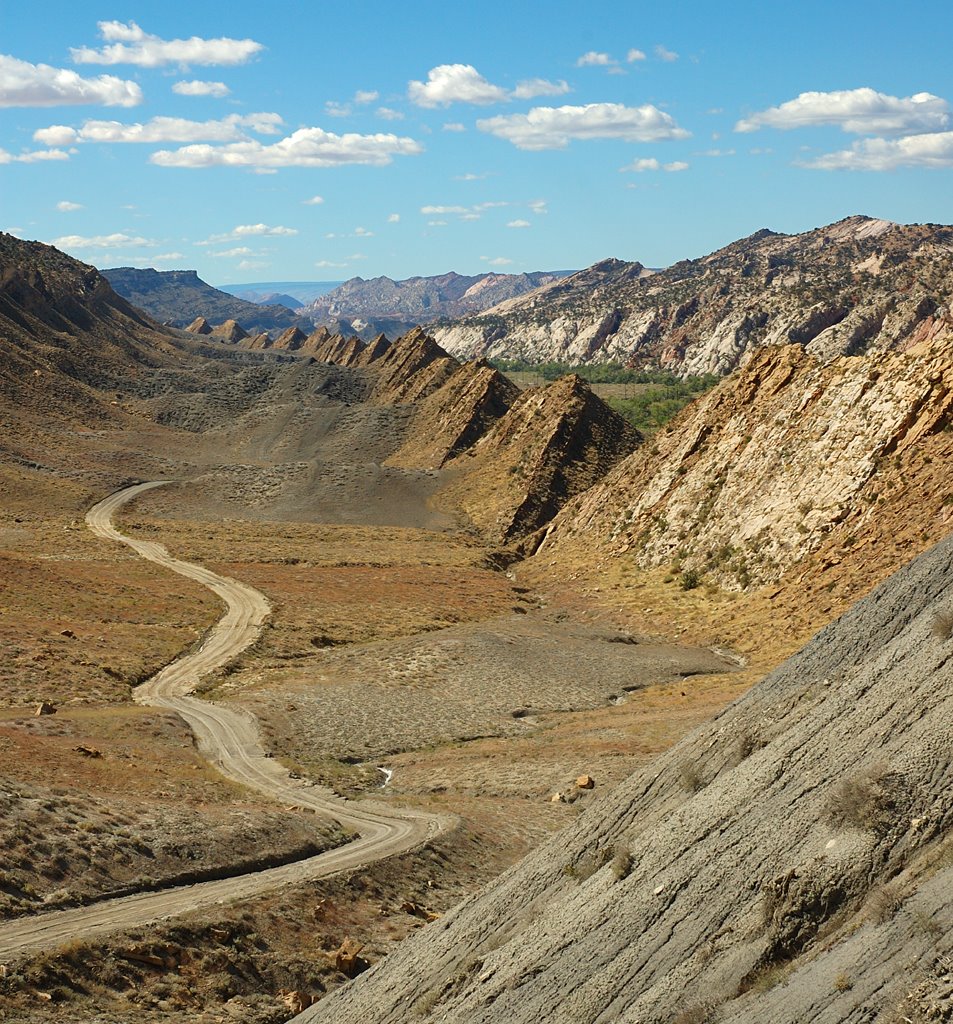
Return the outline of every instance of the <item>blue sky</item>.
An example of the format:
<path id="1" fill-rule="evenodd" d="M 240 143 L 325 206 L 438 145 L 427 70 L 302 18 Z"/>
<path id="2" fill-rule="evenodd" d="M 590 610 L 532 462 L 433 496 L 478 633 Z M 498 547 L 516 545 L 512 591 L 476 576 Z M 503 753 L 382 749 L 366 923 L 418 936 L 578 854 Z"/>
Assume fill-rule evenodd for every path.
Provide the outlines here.
<path id="1" fill-rule="evenodd" d="M 354 2 L 51 2 L 25 18 L 23 6 L 0 0 L 0 229 L 51 243 L 98 267 L 126 265 L 195 270 L 212 283 L 485 272 L 581 268 L 609 255 L 657 266 L 703 254 L 763 227 L 795 233 L 859 212 L 905 222 L 953 222 L 953 64 L 949 59 L 953 6 L 939 2 L 748 3 L 484 2 L 477 4 Z"/>

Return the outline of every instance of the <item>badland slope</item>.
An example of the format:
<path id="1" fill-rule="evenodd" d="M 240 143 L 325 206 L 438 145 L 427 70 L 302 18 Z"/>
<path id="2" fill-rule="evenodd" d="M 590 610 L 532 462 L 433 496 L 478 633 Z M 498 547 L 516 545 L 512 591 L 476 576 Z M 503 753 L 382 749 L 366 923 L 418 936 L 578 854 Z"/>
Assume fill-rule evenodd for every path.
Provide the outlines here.
<path id="1" fill-rule="evenodd" d="M 570 826 L 484 890 L 409 941 L 363 978 L 302 1015 L 297 1021 L 380 1024 L 405 1020 L 491 1022 L 615 1021 L 645 1024 L 717 1020 L 738 1024 L 949 1019 L 953 942 L 953 873 L 950 838 L 953 815 L 949 595 L 953 580 L 953 540 L 949 538 L 898 572 L 747 694 L 604 798 Z"/>
<path id="2" fill-rule="evenodd" d="M 284 305 L 262 305 L 244 300 L 214 288 L 199 278 L 197 272 L 188 270 L 164 271 L 123 267 L 102 270 L 102 274 L 110 282 L 117 293 L 158 321 L 183 328 L 199 316 L 213 324 L 235 319 L 246 332 L 281 331 L 299 325 L 310 330 L 310 320 L 299 316 Z"/>
<path id="3" fill-rule="evenodd" d="M 15 402 L 18 413 L 32 412 L 44 417 L 58 414 L 82 416 L 105 414 L 106 399 L 94 390 L 114 386 L 116 381 L 148 368 L 169 364 L 176 357 L 171 335 L 114 292 L 108 281 L 94 268 L 70 258 L 53 247 L 0 233 L 0 364 L 0 395 Z"/>
<path id="4" fill-rule="evenodd" d="M 454 355 L 470 358 L 478 356 L 579 362 L 617 360 L 630 364 L 667 367 L 680 374 L 727 373 L 737 366 L 745 352 L 764 345 L 794 343 L 822 360 L 865 352 L 903 349 L 928 338 L 948 337 L 953 329 L 948 303 L 953 284 L 953 226 L 905 225 L 858 216 L 800 234 L 783 235 L 765 229 L 702 258 L 682 261 L 653 274 L 639 264 L 610 259 L 532 293 L 434 330 L 435 339 Z"/>

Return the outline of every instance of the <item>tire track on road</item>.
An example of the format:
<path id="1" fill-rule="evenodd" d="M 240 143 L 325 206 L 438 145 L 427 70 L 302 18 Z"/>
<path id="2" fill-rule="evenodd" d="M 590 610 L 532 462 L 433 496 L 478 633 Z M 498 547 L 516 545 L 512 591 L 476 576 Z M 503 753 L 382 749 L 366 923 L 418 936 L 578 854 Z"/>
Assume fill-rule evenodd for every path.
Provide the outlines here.
<path id="1" fill-rule="evenodd" d="M 141 926 L 201 908 L 250 898 L 283 886 L 324 877 L 411 850 L 449 826 L 451 819 L 408 810 L 396 810 L 369 802 L 353 803 L 324 788 L 294 778 L 262 748 L 257 721 L 250 713 L 200 700 L 190 694 L 201 677 L 234 659 L 256 640 L 271 609 L 264 595 L 246 584 L 218 575 L 205 568 L 174 558 L 158 543 L 125 536 L 112 526 L 112 516 L 124 505 L 143 493 L 172 481 L 151 481 L 123 489 L 98 502 L 86 515 L 87 526 L 99 537 L 128 545 L 142 557 L 210 588 L 225 602 L 227 610 L 197 650 L 179 657 L 133 691 L 135 701 L 146 705 L 171 709 L 181 715 L 195 734 L 201 751 L 224 775 L 287 805 L 317 812 L 358 833 L 358 837 L 346 845 L 297 862 L 224 879 L 121 897 L 82 907 L 29 916 L 0 926 L 0 957 L 11 957 L 52 947 L 75 939 L 88 940 L 125 928 Z"/>

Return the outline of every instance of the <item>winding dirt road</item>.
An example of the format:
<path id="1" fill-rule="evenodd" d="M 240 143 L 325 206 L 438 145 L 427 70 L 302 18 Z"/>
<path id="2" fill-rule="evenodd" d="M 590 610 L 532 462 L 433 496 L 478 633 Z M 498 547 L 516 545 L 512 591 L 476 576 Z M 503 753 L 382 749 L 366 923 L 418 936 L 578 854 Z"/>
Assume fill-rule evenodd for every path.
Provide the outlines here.
<path id="1" fill-rule="evenodd" d="M 170 556 L 162 545 L 124 536 L 112 526 L 112 515 L 132 498 L 171 481 L 156 481 L 131 486 L 107 497 L 92 508 L 85 517 L 89 527 L 97 536 L 129 545 L 144 558 L 209 587 L 224 600 L 228 610 L 197 651 L 181 656 L 134 690 L 134 698 L 139 703 L 172 709 L 184 718 L 197 737 L 200 750 L 226 776 L 280 801 L 284 805 L 309 809 L 332 818 L 360 835 L 345 846 L 290 864 L 230 878 L 107 900 L 90 906 L 36 915 L 0 926 L 0 959 L 52 947 L 72 939 L 91 939 L 119 929 L 139 926 L 208 906 L 252 897 L 285 885 L 316 879 L 412 849 L 448 826 L 449 820 L 421 813 L 346 801 L 329 790 L 290 777 L 280 764 L 264 754 L 255 717 L 242 711 L 206 702 L 189 695 L 201 677 L 229 662 L 256 640 L 270 608 L 266 598 L 254 588 Z"/>

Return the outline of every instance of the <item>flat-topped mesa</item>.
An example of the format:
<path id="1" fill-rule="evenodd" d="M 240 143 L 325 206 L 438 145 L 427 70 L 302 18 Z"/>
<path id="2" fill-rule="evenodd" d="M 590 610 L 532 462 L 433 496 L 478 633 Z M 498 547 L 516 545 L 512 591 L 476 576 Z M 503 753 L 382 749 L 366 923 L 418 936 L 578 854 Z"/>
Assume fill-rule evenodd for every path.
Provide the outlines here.
<path id="1" fill-rule="evenodd" d="M 214 328 L 210 332 L 212 336 L 220 339 L 225 342 L 232 344 L 237 344 L 249 337 L 248 332 L 245 331 L 235 319 L 229 319 Z"/>
<path id="2" fill-rule="evenodd" d="M 208 335 L 212 334 L 212 328 L 205 317 L 199 316 L 194 319 L 185 329 L 187 332 L 200 335 Z"/>
<path id="3" fill-rule="evenodd" d="M 641 444 L 642 435 L 594 394 L 587 383 L 572 373 L 547 387 L 529 389 L 518 394 L 507 413 L 470 450 L 450 463 L 462 471 L 444 492 L 448 500 L 462 508 L 482 531 L 496 539 L 513 540 L 529 535 L 550 521 L 568 499 L 590 487 Z"/>
<path id="4" fill-rule="evenodd" d="M 372 341 L 368 343 L 355 361 L 354 365 L 359 366 L 366 366 L 382 357 L 392 345 L 384 334 L 380 333 Z"/>
<path id="5" fill-rule="evenodd" d="M 412 467 L 440 468 L 450 459 L 471 447 L 504 415 L 519 395 L 519 388 L 483 359 L 466 363 L 458 367 L 443 386 L 423 399 L 418 405 L 405 443 L 388 461 L 389 465 Z"/>
<path id="6" fill-rule="evenodd" d="M 416 327 L 393 343 L 373 364 L 379 375 L 373 391 L 374 400 L 403 404 L 419 401 L 445 384 L 460 365 L 458 361 L 449 355 L 429 336 L 420 327 Z"/>
<path id="7" fill-rule="evenodd" d="M 271 347 L 277 349 L 291 351 L 295 351 L 299 350 L 308 337 L 301 329 L 296 326 L 287 329 L 280 334 L 275 339 Z"/>

